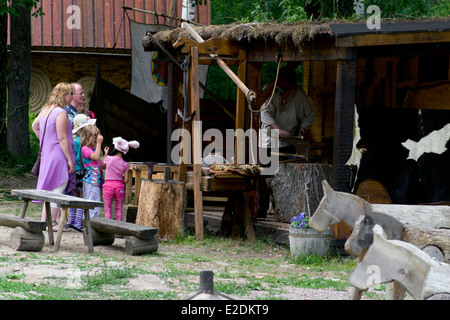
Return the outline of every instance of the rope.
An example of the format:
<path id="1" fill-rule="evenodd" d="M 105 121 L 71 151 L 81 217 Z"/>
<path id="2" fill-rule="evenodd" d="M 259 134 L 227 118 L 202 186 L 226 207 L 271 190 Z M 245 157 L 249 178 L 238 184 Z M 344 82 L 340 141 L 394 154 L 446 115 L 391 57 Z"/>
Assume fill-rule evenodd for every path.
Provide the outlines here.
<path id="1" fill-rule="evenodd" d="M 279 56 L 276 76 L 274 84 L 274 87 L 270 98 L 264 108 L 260 109 L 257 110 L 252 108 L 250 104 L 248 104 L 248 107 L 251 113 L 250 122 L 250 128 L 253 128 L 253 118 L 254 114 L 258 114 L 267 109 L 271 103 L 273 99 L 275 91 L 276 91 L 276 86 L 278 82 L 280 68 L 281 66 L 282 60 L 281 56 Z M 253 142 L 252 144 L 253 139 L 250 139 L 250 154 L 252 161 L 253 164 L 256 164 L 255 156 L 253 152 Z"/>
<path id="2" fill-rule="evenodd" d="M 268 102 L 264 108 L 260 109 L 253 109 L 249 103 L 248 106 L 249 110 L 253 113 L 260 113 L 266 109 L 268 108 L 268 107 L 271 103 L 273 99 L 275 91 L 276 91 L 276 85 L 278 81 L 279 73 L 282 60 L 280 57 L 279 59 L 276 76 L 273 90 L 270 98 Z"/>

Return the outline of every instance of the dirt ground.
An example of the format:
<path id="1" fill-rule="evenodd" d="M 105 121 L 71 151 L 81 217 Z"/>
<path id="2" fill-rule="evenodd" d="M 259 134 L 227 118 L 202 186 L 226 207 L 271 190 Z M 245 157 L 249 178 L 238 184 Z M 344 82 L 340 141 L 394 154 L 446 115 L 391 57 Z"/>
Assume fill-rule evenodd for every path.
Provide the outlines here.
<path id="1" fill-rule="evenodd" d="M 276 248 L 269 247 L 258 251 L 246 250 L 244 244 L 226 251 L 212 247 L 205 247 L 193 245 L 178 245 L 171 243 L 160 242 L 157 255 L 129 256 L 125 254 L 125 239 L 116 239 L 113 246 L 99 246 L 94 248 L 95 254 L 89 254 L 83 240 L 83 235 L 73 230 L 63 232 L 60 250 L 56 253 L 53 247 L 48 244 L 48 233 L 44 232 L 46 240 L 44 248 L 36 254 L 39 260 L 32 263 L 22 263 L 30 254 L 26 252 L 17 252 L 10 247 L 10 234 L 13 229 L 5 227 L 0 227 L 0 276 L 13 273 L 28 275 L 23 281 L 37 285 L 57 279 L 67 278 L 66 285 L 73 286 L 80 285 L 78 280 L 84 273 L 77 265 L 83 258 L 89 266 L 98 265 L 133 265 L 147 268 L 152 274 L 141 274 L 129 280 L 127 286 L 128 290 L 146 290 L 166 292 L 171 290 L 179 293 L 179 297 L 188 294 L 182 284 L 176 285 L 177 279 L 157 276 L 161 273 L 167 273 L 169 266 L 178 263 L 175 258 L 185 255 L 190 256 L 198 254 L 200 260 L 176 266 L 186 271 L 212 270 L 216 272 L 241 273 L 251 273 L 256 279 L 271 275 L 308 273 L 308 270 L 283 259 L 288 253 L 287 249 L 282 247 Z M 292 287 L 287 287 L 270 298 L 288 300 L 351 300 L 351 287 L 344 291 L 339 291 L 332 289 L 315 289 Z M 29 177 L 21 179 L 0 180 L 0 189 L 4 190 L 8 189 L 35 188 L 35 178 Z M 262 269 L 245 270 L 247 266 L 241 266 L 236 263 L 236 258 L 244 258 L 262 261 L 265 267 L 272 260 L 280 264 L 276 266 L 275 271 Z M 249 300 L 262 298 L 266 299 L 269 293 L 265 290 L 259 289 L 252 291 L 244 296 L 236 296 L 235 298 Z M 2 259 L 12 258 L 15 263 L 1 263 Z M 188 276 L 191 283 L 198 283 L 198 278 L 193 276 Z M 7 208 L 4 202 L 0 204 L 0 215 Z M 321 276 L 331 278 L 341 276 L 330 273 Z M 20 209 L 20 201 L 12 205 Z M 0 291 L 0 299 L 8 299 L 8 295 L 3 297 Z M 239 278 L 233 281 L 241 281 Z"/>

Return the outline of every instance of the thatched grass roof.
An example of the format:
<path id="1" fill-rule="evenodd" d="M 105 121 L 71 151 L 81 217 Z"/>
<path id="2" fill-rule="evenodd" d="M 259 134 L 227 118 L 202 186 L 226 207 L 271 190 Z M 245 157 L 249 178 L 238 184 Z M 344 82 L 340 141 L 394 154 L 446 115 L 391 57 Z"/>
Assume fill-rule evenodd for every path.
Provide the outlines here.
<path id="1" fill-rule="evenodd" d="M 327 36 L 332 36 L 332 31 L 330 27 L 330 23 L 322 23 L 307 21 L 308 22 L 286 23 L 236 23 L 225 25 L 193 26 L 194 29 L 205 41 L 212 38 L 225 38 L 232 41 L 251 44 L 255 42 L 268 42 L 280 45 L 294 45 L 303 48 L 303 44 L 320 34 Z M 162 45 L 167 46 L 171 45 L 181 38 L 189 38 L 193 39 L 191 35 L 183 28 L 177 28 L 172 30 L 157 32 L 154 36 Z"/>
<path id="2" fill-rule="evenodd" d="M 355 33 L 359 34 L 370 33 L 394 33 L 426 31 L 441 31 L 449 28 L 450 24 L 449 18 L 414 20 L 406 20 L 396 19 L 382 20 L 382 30 L 374 31 L 366 27 L 366 21 L 356 20 L 351 21 L 333 20 L 328 20 L 319 22 L 306 20 L 293 23 L 236 23 L 225 25 L 193 26 L 194 29 L 205 41 L 212 38 L 224 38 L 242 45 L 249 45 L 257 43 L 265 43 L 273 45 L 286 46 L 294 46 L 298 48 L 304 48 L 305 43 L 319 37 L 333 38 L 337 36 L 336 32 L 344 34 Z M 180 38 L 193 38 L 186 29 L 179 27 L 168 31 L 162 31 L 153 35 L 155 39 L 165 47 L 170 48 Z M 147 40 L 143 42 L 146 49 L 157 49 L 156 45 Z"/>

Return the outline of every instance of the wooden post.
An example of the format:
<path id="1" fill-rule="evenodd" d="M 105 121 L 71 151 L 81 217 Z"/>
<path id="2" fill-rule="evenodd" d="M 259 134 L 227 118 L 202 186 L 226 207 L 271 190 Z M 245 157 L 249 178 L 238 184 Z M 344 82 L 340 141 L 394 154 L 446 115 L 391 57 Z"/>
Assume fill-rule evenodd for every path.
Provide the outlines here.
<path id="1" fill-rule="evenodd" d="M 244 130 L 245 128 L 246 99 L 244 92 L 238 88 L 237 90 L 236 113 L 236 123 L 235 127 L 237 133 L 239 129 Z M 245 147 L 245 136 L 237 135 L 235 139 L 235 164 L 246 164 L 245 154 L 246 156 L 244 145 Z M 245 83 L 246 79 L 246 51 L 242 50 L 239 50 L 239 63 L 238 74 L 239 80 Z"/>
<path id="2" fill-rule="evenodd" d="M 336 95 L 335 106 L 334 140 L 333 149 L 333 188 L 337 191 L 349 192 L 350 171 L 345 166 L 352 152 L 355 102 L 356 76 L 356 60 L 342 61 L 338 62 L 337 69 Z"/>
<path id="3" fill-rule="evenodd" d="M 66 222 L 67 216 L 68 208 L 61 208 L 61 214 L 59 222 L 59 226 L 55 243 L 54 248 L 55 251 L 59 251 L 62 234 L 65 222 Z"/>
<path id="4" fill-rule="evenodd" d="M 200 118 L 199 84 L 198 75 L 198 47 L 191 47 L 191 55 L 190 78 L 191 90 L 190 100 L 192 113 L 195 112 L 194 123 L 194 127 L 192 131 L 193 168 L 194 190 L 195 231 L 197 240 L 203 241 L 204 237 L 203 226 L 203 215 L 202 186 L 201 188 L 202 178 L 201 162 L 202 156 L 202 132 Z"/>
<path id="5" fill-rule="evenodd" d="M 247 81 L 250 88 L 255 91 L 258 97 L 261 97 L 261 75 L 262 63 L 249 63 L 247 73 Z M 259 134 L 259 127 L 260 113 L 254 113 L 250 111 L 248 113 L 248 119 L 247 123 L 249 128 L 255 130 L 257 138 Z M 256 154 L 252 154 L 250 149 L 249 157 L 250 161 L 256 161 L 255 164 L 259 163 L 258 152 Z M 252 108 L 260 109 L 256 104 L 255 104 Z"/>
<path id="6" fill-rule="evenodd" d="M 84 209 L 84 217 L 86 222 L 86 226 L 85 231 L 87 240 L 88 250 L 89 253 L 93 253 L 94 252 L 92 236 L 92 228 L 91 224 L 90 215 L 89 209 Z"/>
<path id="7" fill-rule="evenodd" d="M 24 218 L 25 216 L 25 214 L 27 210 L 29 202 L 29 200 L 24 200 L 21 211 L 20 216 L 20 218 Z"/>
<path id="8" fill-rule="evenodd" d="M 54 245 L 54 239 L 53 228 L 51 212 L 51 207 L 50 202 L 46 201 L 44 204 L 45 206 L 48 230 L 49 241 L 50 245 Z"/>

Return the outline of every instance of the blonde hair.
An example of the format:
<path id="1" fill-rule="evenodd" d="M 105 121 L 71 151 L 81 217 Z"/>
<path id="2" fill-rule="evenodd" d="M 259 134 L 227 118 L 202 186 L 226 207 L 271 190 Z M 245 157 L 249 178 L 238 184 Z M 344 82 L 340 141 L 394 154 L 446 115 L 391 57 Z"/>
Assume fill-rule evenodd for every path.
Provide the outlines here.
<path id="1" fill-rule="evenodd" d="M 88 125 L 84 127 L 83 126 L 80 136 L 81 142 L 81 146 L 89 146 L 89 145 L 92 141 L 94 137 L 98 136 L 100 133 L 100 132 L 99 128 L 93 125 Z"/>
<path id="2" fill-rule="evenodd" d="M 49 100 L 47 104 L 48 106 L 55 105 L 59 107 L 64 108 L 65 106 L 64 97 L 66 94 L 70 94 L 72 93 L 72 89 L 70 84 L 65 82 L 63 82 L 56 85 L 51 94 Z"/>

